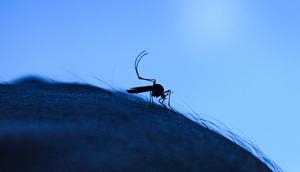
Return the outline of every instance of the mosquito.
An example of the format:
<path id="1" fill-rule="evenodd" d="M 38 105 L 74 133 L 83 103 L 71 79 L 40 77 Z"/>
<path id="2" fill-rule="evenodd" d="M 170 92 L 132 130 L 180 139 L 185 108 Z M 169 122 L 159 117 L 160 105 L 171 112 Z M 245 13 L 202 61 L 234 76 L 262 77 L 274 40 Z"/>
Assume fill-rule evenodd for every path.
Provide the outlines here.
<path id="1" fill-rule="evenodd" d="M 156 79 L 151 79 L 145 78 L 140 76 L 138 70 L 138 66 L 141 60 L 144 56 L 148 54 L 145 50 L 138 54 L 138 55 L 136 59 L 135 60 L 135 69 L 138 79 L 147 81 L 152 82 L 152 85 L 147 86 L 135 87 L 131 88 L 126 92 L 130 93 L 134 93 L 133 94 L 145 92 L 150 92 L 150 100 L 153 105 L 153 97 L 159 98 L 159 103 L 164 107 L 168 109 L 169 106 L 173 111 L 173 109 L 170 105 L 170 99 L 172 93 L 174 93 L 170 90 L 168 90 L 164 91 L 164 87 L 160 84 L 158 84 L 156 83 Z M 166 106 L 165 101 L 167 98 L 168 100 L 168 106 Z"/>

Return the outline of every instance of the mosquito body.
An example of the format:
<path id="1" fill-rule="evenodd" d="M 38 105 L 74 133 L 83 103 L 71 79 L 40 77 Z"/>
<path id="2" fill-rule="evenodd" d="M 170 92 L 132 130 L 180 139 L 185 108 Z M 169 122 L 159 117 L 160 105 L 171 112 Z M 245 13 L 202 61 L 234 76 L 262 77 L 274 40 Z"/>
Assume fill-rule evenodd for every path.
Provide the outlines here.
<path id="1" fill-rule="evenodd" d="M 172 91 L 170 90 L 166 90 L 166 92 L 164 88 L 161 84 L 157 84 L 156 81 L 156 79 L 152 79 L 144 78 L 139 75 L 138 69 L 138 65 L 141 60 L 144 56 L 148 54 L 146 51 L 142 51 L 137 57 L 135 61 L 135 69 L 138 79 L 147 81 L 152 82 L 152 85 L 147 86 L 135 87 L 132 88 L 126 91 L 129 93 L 135 93 L 150 92 L 150 100 L 152 104 L 153 102 L 153 97 L 159 98 L 159 102 L 166 108 L 170 107 L 173 110 L 171 106 L 170 105 L 170 97 L 172 93 Z M 168 100 L 168 107 L 166 106 L 164 102 L 167 98 Z"/>

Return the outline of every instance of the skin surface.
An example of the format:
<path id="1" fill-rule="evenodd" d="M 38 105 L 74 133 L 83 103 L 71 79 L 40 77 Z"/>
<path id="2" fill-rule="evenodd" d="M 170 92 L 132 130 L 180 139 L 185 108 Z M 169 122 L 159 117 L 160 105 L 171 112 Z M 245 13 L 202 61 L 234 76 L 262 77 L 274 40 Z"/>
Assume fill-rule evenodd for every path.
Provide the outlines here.
<path id="1" fill-rule="evenodd" d="M 120 93 L 113 93 L 93 86 L 78 84 L 48 83 L 36 78 L 29 78 L 13 84 L 0 84 L 0 170 L 4 172 L 25 171 L 50 171 L 85 171 L 89 172 L 104 171 L 211 171 L 267 172 L 272 170 L 250 153 L 222 136 L 191 121 L 182 115 L 164 109 L 158 106 L 150 106 L 141 100 L 133 100 L 120 95 Z"/>

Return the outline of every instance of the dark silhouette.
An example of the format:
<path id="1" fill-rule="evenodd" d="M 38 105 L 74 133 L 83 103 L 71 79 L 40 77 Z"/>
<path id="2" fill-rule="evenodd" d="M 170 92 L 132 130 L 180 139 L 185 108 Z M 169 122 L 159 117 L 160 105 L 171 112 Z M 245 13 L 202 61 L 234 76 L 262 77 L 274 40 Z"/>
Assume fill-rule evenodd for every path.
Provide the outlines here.
<path id="1" fill-rule="evenodd" d="M 207 128 L 207 124 L 199 125 L 178 113 L 170 111 L 158 106 L 149 106 L 142 99 L 120 92 L 112 92 L 94 86 L 74 83 L 61 83 L 43 80 L 39 78 L 26 78 L 13 83 L 0 84 L 0 172 L 74 172 L 149 171 L 161 172 L 166 171 L 179 172 L 183 171 L 208 172 L 271 172 L 273 168 L 269 167 L 270 162 L 262 162 L 266 157 L 255 152 L 256 156 L 239 145 L 231 141 L 218 133 Z"/>
<path id="2" fill-rule="evenodd" d="M 144 78 L 139 75 L 138 69 L 138 65 L 141 60 L 144 56 L 148 54 L 145 50 L 139 54 L 135 60 L 135 70 L 137 75 L 139 79 L 151 82 L 154 84 L 152 86 L 148 86 L 134 87 L 126 91 L 129 93 L 137 93 L 146 92 L 150 92 L 150 102 L 153 103 L 153 97 L 160 97 L 159 100 L 160 104 L 166 108 L 168 109 L 168 107 L 172 110 L 174 110 L 173 109 L 170 104 L 170 97 L 173 91 L 169 90 L 164 91 L 164 87 L 160 84 L 158 84 L 156 83 L 156 79 L 150 79 Z M 165 105 L 164 101 L 167 99 L 168 96 L 168 106 Z"/>

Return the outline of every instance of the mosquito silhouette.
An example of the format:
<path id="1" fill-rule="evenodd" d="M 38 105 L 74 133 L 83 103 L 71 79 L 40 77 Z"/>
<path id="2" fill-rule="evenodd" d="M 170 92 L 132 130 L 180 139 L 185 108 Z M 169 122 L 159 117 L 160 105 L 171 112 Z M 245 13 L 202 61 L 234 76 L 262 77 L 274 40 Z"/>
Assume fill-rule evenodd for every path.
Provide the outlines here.
<path id="1" fill-rule="evenodd" d="M 136 59 L 135 60 L 135 69 L 138 79 L 147 81 L 152 82 L 152 85 L 147 86 L 135 87 L 132 88 L 126 91 L 129 93 L 135 93 L 150 92 L 150 101 L 153 105 L 153 97 L 159 98 L 159 103 L 163 106 L 168 109 L 168 107 L 171 108 L 172 111 L 173 109 L 170 104 L 170 99 L 172 93 L 174 93 L 170 90 L 168 90 L 164 91 L 164 87 L 160 84 L 158 84 L 156 83 L 156 79 L 150 79 L 142 77 L 139 75 L 138 68 L 139 63 L 144 56 L 148 54 L 145 50 L 138 54 L 138 55 Z M 168 99 L 168 103 L 166 106 L 165 101 L 167 99 Z"/>

